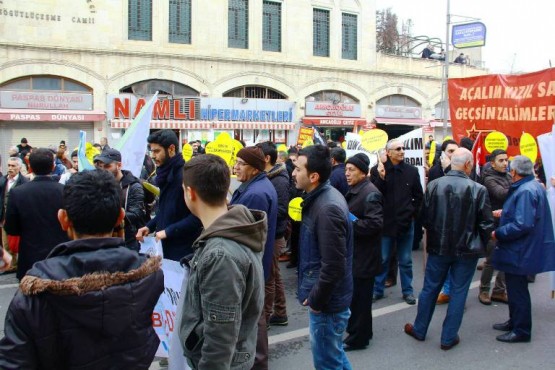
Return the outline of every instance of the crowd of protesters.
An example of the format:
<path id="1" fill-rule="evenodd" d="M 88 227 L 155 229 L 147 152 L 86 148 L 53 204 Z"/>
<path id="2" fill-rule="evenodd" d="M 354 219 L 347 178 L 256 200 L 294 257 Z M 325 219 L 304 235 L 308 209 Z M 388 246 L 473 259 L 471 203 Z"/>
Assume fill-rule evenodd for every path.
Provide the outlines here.
<path id="1" fill-rule="evenodd" d="M 297 268 L 297 303 L 306 307 L 314 367 L 318 369 L 351 369 L 346 352 L 365 350 L 372 339 L 372 303 L 385 298 L 384 289 L 396 285 L 398 268 L 401 288 L 399 298 L 409 305 L 418 304 L 416 319 L 404 327 L 405 334 L 424 342 L 436 304 L 449 304 L 439 347 L 446 351 L 458 345 L 468 291 L 480 257 L 485 257 L 478 300 L 488 306 L 492 300 L 509 304 L 508 320 L 492 327 L 505 333 L 495 339 L 510 343 L 531 341 L 532 334 L 531 300 L 527 284 L 538 273 L 555 270 L 555 243 L 545 185 L 534 171 L 534 164 L 523 155 L 509 159 L 505 150 L 495 150 L 482 170 L 477 172 L 470 139 L 428 142 L 424 155 L 426 179 L 421 181 L 417 168 L 406 162 L 404 142 L 392 138 L 380 152 L 378 163 L 370 169 L 370 158 L 362 152 L 347 158 L 345 150 L 335 143 L 279 150 L 275 143 L 265 142 L 239 149 L 232 167 L 219 157 L 204 152 L 201 142 L 190 142 L 194 156 L 185 162 L 176 133 L 160 129 L 147 138 L 149 149 L 140 178 L 122 168 L 122 155 L 103 138 L 93 159 L 95 170 L 80 172 L 77 150 L 68 155 L 65 141 L 56 148 L 32 148 L 25 138 L 9 152 L 6 175 L 0 178 L 0 218 L 2 229 L 2 270 L 15 270 L 21 284 L 7 312 L 4 337 L 0 342 L 0 368 L 149 368 L 159 344 L 150 317 L 164 284 L 159 258 L 139 254 L 139 243 L 150 234 L 162 243 L 164 258 L 179 261 L 190 270 L 184 284 L 175 335 L 179 336 L 180 349 L 193 369 L 268 369 L 268 328 L 289 325 L 280 267 Z M 423 288 L 417 299 L 413 288 L 412 251 L 421 244 L 426 245 L 427 259 Z M 302 197 L 301 220 L 290 219 L 288 209 L 290 200 Z M 149 180 L 159 188 L 159 195 L 151 200 L 144 182 Z M 230 176 L 234 175 L 240 184 L 229 198 Z M 432 145 L 438 145 L 435 159 L 427 156 Z M 491 295 L 490 284 L 495 269 L 499 271 Z"/>

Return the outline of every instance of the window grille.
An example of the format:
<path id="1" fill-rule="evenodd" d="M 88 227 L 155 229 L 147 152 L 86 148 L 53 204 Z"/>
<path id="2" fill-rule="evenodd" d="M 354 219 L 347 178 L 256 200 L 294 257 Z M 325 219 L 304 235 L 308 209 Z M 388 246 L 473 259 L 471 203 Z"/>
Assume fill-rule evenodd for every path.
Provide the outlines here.
<path id="1" fill-rule="evenodd" d="M 228 7 L 228 47 L 233 48 L 239 48 L 248 49 L 248 0 L 229 0 Z"/>
<path id="2" fill-rule="evenodd" d="M 329 44 L 330 22 L 330 16 L 329 11 L 320 9 L 313 9 L 313 56 L 320 56 L 329 57 Z"/>
<path id="3" fill-rule="evenodd" d="M 152 0 L 128 0 L 128 40 L 139 40 L 152 41 Z"/>
<path id="4" fill-rule="evenodd" d="M 281 3 L 269 1 L 263 1 L 263 50 L 279 52 L 281 51 Z"/>
<path id="5" fill-rule="evenodd" d="M 342 13 L 342 58 L 346 59 L 357 60 L 357 15 Z"/>
<path id="6" fill-rule="evenodd" d="M 174 43 L 191 44 L 191 0 L 170 0 L 169 5 L 169 42 Z"/>

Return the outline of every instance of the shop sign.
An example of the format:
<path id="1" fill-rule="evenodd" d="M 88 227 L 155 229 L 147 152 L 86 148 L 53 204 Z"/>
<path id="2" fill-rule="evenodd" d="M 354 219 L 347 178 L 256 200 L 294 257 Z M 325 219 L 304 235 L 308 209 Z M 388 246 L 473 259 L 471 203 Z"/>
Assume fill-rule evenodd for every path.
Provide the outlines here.
<path id="1" fill-rule="evenodd" d="M 332 117 L 351 117 L 356 118 L 361 117 L 361 108 L 360 104 L 340 103 L 335 104 L 332 102 L 316 102 L 307 101 L 305 104 L 305 116 Z"/>
<path id="2" fill-rule="evenodd" d="M 0 108 L 30 109 L 51 110 L 92 110 L 93 106 L 93 95 L 89 93 L 73 93 L 51 92 L 21 91 L 9 91 L 5 90 L 0 92 Z"/>
<path id="3" fill-rule="evenodd" d="M 159 98 L 157 102 L 155 102 L 152 115 L 152 120 L 198 120 L 200 115 L 200 98 L 196 97 L 178 97 L 164 96 Z M 119 94 L 115 95 L 109 95 L 107 105 L 108 119 L 134 119 L 150 97 L 138 97 L 132 94 Z"/>
<path id="4" fill-rule="evenodd" d="M 59 122 L 69 122 L 92 121 L 102 121 L 106 116 L 102 113 L 86 113 L 80 112 L 78 113 L 0 113 L 0 121 L 6 120 L 7 121 L 20 121 Z"/>
<path id="5" fill-rule="evenodd" d="M 376 117 L 387 118 L 394 118 L 413 119 L 422 117 L 422 111 L 420 107 L 399 106 L 385 105 L 378 105 L 376 108 Z"/>
<path id="6" fill-rule="evenodd" d="M 209 121 L 232 121 L 255 122 L 294 122 L 294 113 L 295 103 L 290 101 L 275 99 L 258 99 L 236 98 L 201 98 L 200 120 Z"/>
<path id="7" fill-rule="evenodd" d="M 306 124 L 321 126 L 362 126 L 366 124 L 366 119 L 340 118 L 320 118 L 304 117 L 302 120 L 303 123 Z"/>

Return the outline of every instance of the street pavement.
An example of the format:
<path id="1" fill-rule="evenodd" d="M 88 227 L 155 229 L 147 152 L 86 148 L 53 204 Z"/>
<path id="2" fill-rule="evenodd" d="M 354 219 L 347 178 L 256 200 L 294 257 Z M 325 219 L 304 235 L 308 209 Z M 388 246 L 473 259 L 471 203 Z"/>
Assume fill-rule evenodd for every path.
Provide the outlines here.
<path id="1" fill-rule="evenodd" d="M 480 271 L 476 271 L 467 300 L 465 314 L 460 332 L 461 343 L 450 351 L 441 351 L 440 346 L 441 327 L 447 305 L 437 306 L 426 340 L 421 343 L 403 333 L 404 323 L 415 321 L 416 306 L 409 306 L 402 300 L 399 284 L 386 290 L 386 297 L 374 304 L 374 337 L 368 349 L 347 353 L 354 369 L 460 369 L 555 369 L 555 359 L 553 348 L 555 341 L 555 300 L 552 300 L 548 273 L 538 275 L 535 283 L 530 285 L 533 308 L 533 330 L 531 343 L 506 344 L 495 340 L 495 336 L 501 334 L 491 328 L 492 324 L 506 321 L 508 317 L 508 305 L 494 302 L 491 306 L 484 306 L 477 300 Z M 282 262 L 282 271 L 286 288 L 289 323 L 287 327 L 271 327 L 269 332 L 270 352 L 270 370 L 313 369 L 308 334 L 308 317 L 306 309 L 295 300 L 296 274 L 294 269 L 286 269 Z M 0 335 L 3 336 L 4 318 L 8 304 L 16 290 L 15 274 L 2 274 L 0 278 Z M 423 252 L 419 250 L 413 253 L 414 288 L 416 293 L 421 290 L 423 279 Z M 156 358 L 150 369 L 163 369 Z"/>

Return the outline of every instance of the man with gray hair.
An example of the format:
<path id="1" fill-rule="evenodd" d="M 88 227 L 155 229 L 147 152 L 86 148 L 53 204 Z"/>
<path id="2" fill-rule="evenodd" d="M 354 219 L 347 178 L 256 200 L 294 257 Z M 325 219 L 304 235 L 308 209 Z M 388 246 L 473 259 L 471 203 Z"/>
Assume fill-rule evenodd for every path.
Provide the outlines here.
<path id="1" fill-rule="evenodd" d="M 493 325 L 493 329 L 507 332 L 496 337 L 498 341 L 510 343 L 523 342 L 529 342 L 531 338 L 532 319 L 531 314 L 531 302 L 528 286 L 527 275 L 532 275 L 548 271 L 555 271 L 555 246 L 553 224 L 545 190 L 539 182 L 535 181 L 533 163 L 527 157 L 519 155 L 514 158 L 510 166 L 510 173 L 512 177 L 512 184 L 502 210 L 494 210 L 494 215 L 501 218 L 498 226 L 492 233 L 492 237 L 497 243 L 492 255 L 492 263 L 495 269 L 505 272 L 505 276 L 509 310 L 509 321 Z"/>
<path id="2" fill-rule="evenodd" d="M 424 341 L 434 311 L 437 298 L 449 271 L 451 282 L 450 300 L 445 319 L 443 323 L 440 346 L 442 350 L 449 350 L 458 344 L 460 340 L 458 334 L 464 311 L 465 302 L 478 259 L 484 255 L 487 242 L 493 229 L 493 218 L 487 191 L 485 187 L 473 181 L 469 177 L 473 167 L 473 160 L 471 152 L 464 148 L 457 148 L 451 158 L 451 171 L 429 184 L 425 194 L 422 215 L 423 226 L 427 229 L 427 248 L 428 256 L 424 279 L 424 285 L 419 297 L 417 314 L 414 324 L 407 323 L 404 328 L 405 333 L 420 341 Z"/>
<path id="3" fill-rule="evenodd" d="M 0 177 L 0 226 L 2 229 L 2 245 L 4 249 L 3 254 L 0 254 L 6 264 L 4 267 L 5 270 L 10 269 L 10 270 L 14 269 L 17 262 L 17 252 L 9 250 L 8 236 L 3 228 L 6 217 L 6 209 L 10 190 L 29 181 L 27 177 L 23 176 L 20 172 L 23 166 L 23 162 L 20 157 L 14 156 L 15 157 L 10 156 L 7 161 L 8 170 L 5 176 Z M 14 256 L 13 260 L 10 256 Z M 11 263 L 10 267 L 7 265 Z"/>

